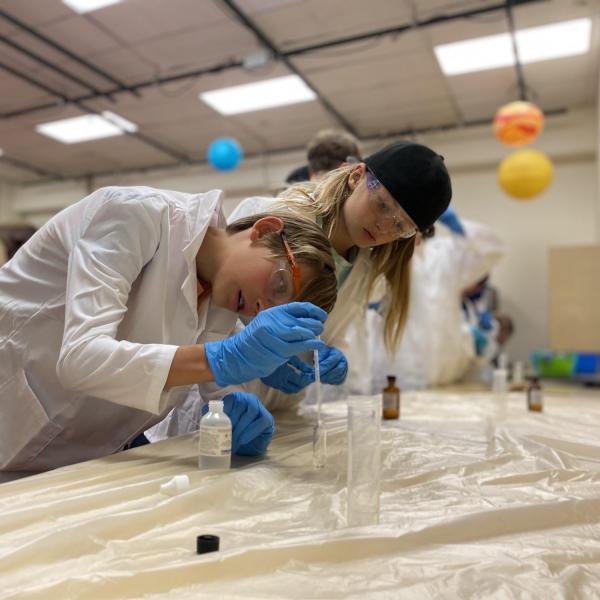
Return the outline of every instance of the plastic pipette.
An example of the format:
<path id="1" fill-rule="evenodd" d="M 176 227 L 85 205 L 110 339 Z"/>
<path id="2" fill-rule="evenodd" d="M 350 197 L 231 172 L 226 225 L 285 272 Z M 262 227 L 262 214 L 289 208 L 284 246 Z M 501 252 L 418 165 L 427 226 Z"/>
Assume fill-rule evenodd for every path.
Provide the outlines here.
<path id="1" fill-rule="evenodd" d="M 319 354 L 317 350 L 314 350 L 314 358 L 315 380 L 317 399 L 317 422 L 313 429 L 313 461 L 314 467 L 318 469 L 325 467 L 327 455 L 326 440 L 326 429 L 321 416 L 321 386 L 320 375 Z"/>

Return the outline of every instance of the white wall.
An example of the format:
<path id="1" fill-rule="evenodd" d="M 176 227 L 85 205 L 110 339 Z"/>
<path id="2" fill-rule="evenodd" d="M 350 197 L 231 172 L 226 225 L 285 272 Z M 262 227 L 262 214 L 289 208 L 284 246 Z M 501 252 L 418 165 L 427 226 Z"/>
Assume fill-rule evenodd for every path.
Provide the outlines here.
<path id="1" fill-rule="evenodd" d="M 453 135 L 431 137 L 425 141 L 447 156 L 452 175 L 454 191 L 453 203 L 459 214 L 490 225 L 506 242 L 508 254 L 492 275 L 492 282 L 500 290 L 500 308 L 514 319 L 516 331 L 507 348 L 511 358 L 526 359 L 532 349 L 549 347 L 548 313 L 548 251 L 551 246 L 600 243 L 600 232 L 597 163 L 597 120 L 595 111 L 587 110 L 548 119 L 545 132 L 533 146 L 549 155 L 554 162 L 555 176 L 552 185 L 545 193 L 532 201 L 522 202 L 511 199 L 500 190 L 496 182 L 496 168 L 501 159 L 513 150 L 495 142 L 489 130 L 464 130 Z"/>
<path id="2" fill-rule="evenodd" d="M 548 248 L 555 245 L 600 243 L 600 199 L 597 189 L 599 177 L 596 155 L 597 149 L 598 121 L 594 109 L 585 109 L 547 119 L 546 130 L 534 146 L 550 155 L 555 165 L 555 179 L 550 189 L 537 199 L 527 202 L 512 201 L 500 191 L 496 182 L 496 168 L 502 158 L 512 151 L 495 140 L 489 127 L 471 128 L 418 137 L 418 141 L 429 145 L 444 155 L 453 179 L 455 207 L 461 215 L 491 225 L 507 244 L 508 254 L 491 278 L 499 289 L 502 311 L 511 315 L 515 321 L 516 332 L 508 348 L 512 357 L 525 360 L 532 349 L 548 345 L 548 304 L 547 281 Z M 86 195 L 89 190 L 105 185 L 125 185 L 142 184 L 184 191 L 204 191 L 217 187 L 225 189 L 228 197 L 225 208 L 228 213 L 239 199 L 249 195 L 267 193 L 277 188 L 291 169 L 303 163 L 303 152 L 296 152 L 249 160 L 233 173 L 219 174 L 206 166 L 98 179 L 86 183 L 81 181 L 27 186 L 0 194 L 0 218 L 15 213 L 38 225 L 54 212 Z M 363 149 L 366 154 L 382 145 L 383 141 L 364 144 Z"/>
<path id="3" fill-rule="evenodd" d="M 455 206 L 459 213 L 492 226 L 507 244 L 507 255 L 492 275 L 492 282 L 500 290 L 500 311 L 511 316 L 515 323 L 516 331 L 508 347 L 509 354 L 523 360 L 533 348 L 546 348 L 549 342 L 548 325 L 548 250 L 550 246 L 594 243 L 599 241 L 594 215 L 595 205 L 595 161 L 590 159 L 573 162 L 555 162 L 555 179 L 551 189 L 538 199 L 530 202 L 520 202 L 508 199 L 495 186 L 493 170 L 455 174 L 454 181 L 456 199 Z"/>

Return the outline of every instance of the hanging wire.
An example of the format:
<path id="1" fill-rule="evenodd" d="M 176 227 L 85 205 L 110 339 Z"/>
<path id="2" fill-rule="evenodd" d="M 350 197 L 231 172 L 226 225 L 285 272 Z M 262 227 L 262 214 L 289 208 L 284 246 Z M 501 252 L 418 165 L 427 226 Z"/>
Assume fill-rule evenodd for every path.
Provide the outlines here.
<path id="1" fill-rule="evenodd" d="M 514 18 L 513 16 L 512 7 L 513 0 L 506 0 L 506 11 L 509 29 L 515 60 L 515 66 L 517 77 L 517 82 L 520 100 L 524 101 L 528 101 L 527 87 L 525 80 L 521 61 L 520 60 L 518 48 L 516 41 Z"/>

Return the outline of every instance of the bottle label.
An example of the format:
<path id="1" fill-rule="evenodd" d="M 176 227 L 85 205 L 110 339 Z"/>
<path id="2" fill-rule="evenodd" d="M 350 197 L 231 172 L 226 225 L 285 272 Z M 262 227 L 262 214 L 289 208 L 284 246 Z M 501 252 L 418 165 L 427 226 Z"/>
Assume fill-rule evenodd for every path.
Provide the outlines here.
<path id="1" fill-rule="evenodd" d="M 200 455 L 209 456 L 227 456 L 231 454 L 232 437 L 230 429 L 216 428 L 200 428 L 199 453 Z"/>
<path id="2" fill-rule="evenodd" d="M 383 392 L 383 410 L 390 409 L 397 410 L 399 406 L 399 399 L 397 394 L 393 392 Z"/>
<path id="3" fill-rule="evenodd" d="M 542 395 L 541 390 L 537 389 L 533 389 L 529 391 L 529 402 L 530 406 L 535 407 L 541 407 L 542 405 Z"/>

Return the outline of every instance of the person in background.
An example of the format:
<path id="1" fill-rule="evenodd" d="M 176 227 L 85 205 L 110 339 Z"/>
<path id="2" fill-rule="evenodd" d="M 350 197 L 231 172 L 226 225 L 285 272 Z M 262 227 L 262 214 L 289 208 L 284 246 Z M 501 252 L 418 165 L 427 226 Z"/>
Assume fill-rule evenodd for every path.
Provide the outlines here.
<path id="1" fill-rule="evenodd" d="M 503 351 L 504 347 L 514 330 L 513 320 L 507 315 L 499 314 L 499 295 L 497 289 L 491 285 L 488 274 L 473 285 L 466 288 L 463 292 L 462 304 L 465 317 L 471 329 L 476 340 L 477 355 L 483 358 L 481 362 L 496 365 L 498 358 Z"/>
<path id="2" fill-rule="evenodd" d="M 35 233 L 36 229 L 29 225 L 0 225 L 0 267 L 11 259 L 20 247 Z"/>
<path id="3" fill-rule="evenodd" d="M 307 145 L 307 165 L 295 169 L 286 177 L 286 184 L 292 184 L 307 181 L 316 182 L 326 176 L 328 172 L 350 163 L 355 163 L 359 161 L 361 156 L 358 140 L 351 134 L 343 130 L 329 129 L 319 130 Z"/>
<path id="4" fill-rule="evenodd" d="M 336 299 L 336 279 L 330 243 L 317 225 L 289 212 L 244 218 L 227 226 L 221 208 L 223 194 L 219 189 L 195 195 L 143 187 L 104 187 L 57 214 L 30 238 L 0 271 L 0 394 L 0 471 L 40 471 L 116 452 L 162 418 L 189 393 L 192 385 L 206 386 L 205 394 L 225 395 L 224 387 L 267 376 L 299 352 L 325 348 L 317 338 Z M 263 454 L 273 434 L 273 418 L 256 397 L 237 391 L 227 404 L 235 406 L 234 438 L 245 442 L 233 451 L 244 454 Z M 254 317 L 251 325 L 231 337 L 239 314 Z"/>
<path id="5" fill-rule="evenodd" d="M 440 235 L 424 240 L 418 247 L 413 260 L 411 299 L 405 332 L 396 352 L 386 353 L 383 341 L 383 321 L 390 299 L 386 295 L 381 303 L 372 305 L 367 322 L 370 368 L 353 374 L 349 383 L 354 393 L 376 393 L 385 386 L 385 375 L 394 374 L 401 389 L 419 389 L 458 381 L 468 372 L 476 358 L 477 339 L 465 320 L 461 306 L 461 291 L 488 272 L 504 255 L 503 244 L 491 229 L 481 224 L 459 219 L 453 208 L 449 207 L 439 219 L 439 223 L 445 226 L 450 235 Z M 364 372 L 371 373 L 372 377 L 365 380 Z"/>

